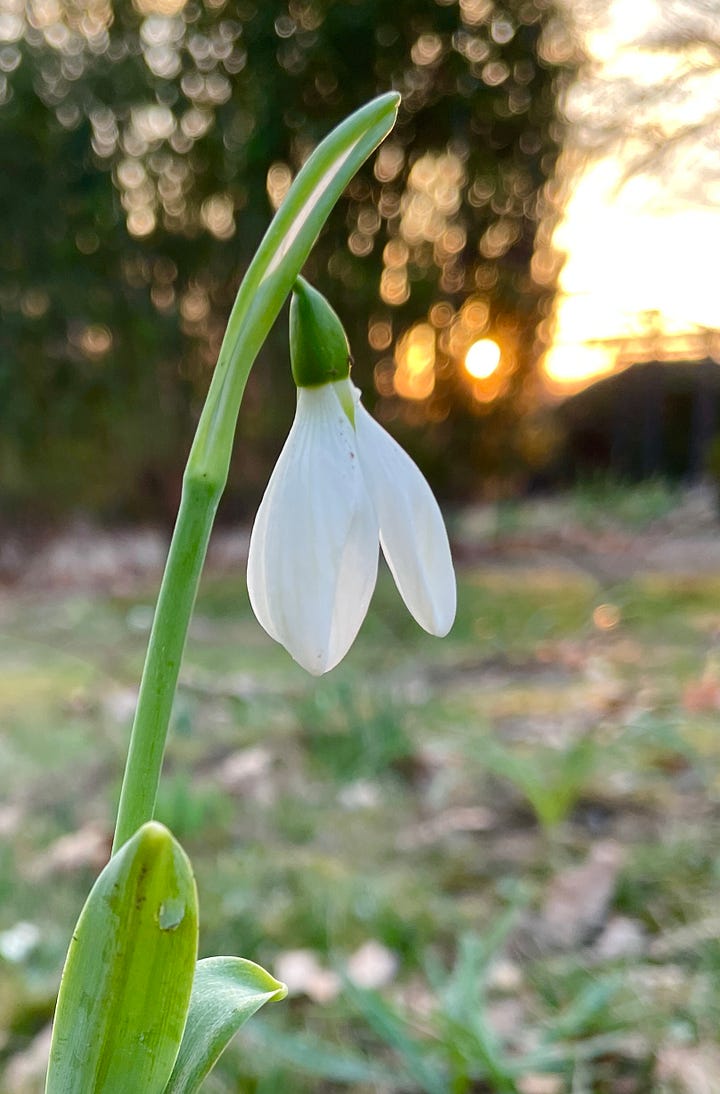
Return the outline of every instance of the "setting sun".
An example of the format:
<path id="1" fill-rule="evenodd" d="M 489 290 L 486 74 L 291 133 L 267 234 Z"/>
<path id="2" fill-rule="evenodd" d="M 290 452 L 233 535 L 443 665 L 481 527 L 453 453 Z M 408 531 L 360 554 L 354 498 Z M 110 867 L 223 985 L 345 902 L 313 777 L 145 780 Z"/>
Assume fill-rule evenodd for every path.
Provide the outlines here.
<path id="1" fill-rule="evenodd" d="M 601 28 L 588 24 L 586 44 L 598 75 L 594 100 L 591 82 L 580 80 L 567 101 L 571 122 L 582 129 L 595 101 L 606 111 L 613 91 L 617 96 L 618 126 L 605 155 L 595 158 L 570 136 L 562 161 L 571 174 L 565 180 L 569 196 L 553 236 L 554 247 L 564 258 L 550 325 L 551 341 L 541 367 L 548 389 L 563 396 L 615 371 L 641 360 L 699 360 L 717 355 L 717 287 L 710 273 L 712 257 L 720 244 L 720 218 L 717 213 L 717 187 L 701 185 L 712 163 L 712 152 L 701 124 L 712 116 L 720 79 L 702 52 L 702 44 L 672 37 L 672 23 L 657 0 L 614 0 L 606 6 L 607 18 Z M 692 132 L 692 125 L 698 132 L 682 158 L 653 154 L 648 134 L 661 133 L 668 150 Z M 629 104 L 645 88 L 630 140 L 626 131 L 630 109 L 619 92 L 625 86 Z M 653 33 L 658 43 L 664 33 L 669 44 L 661 50 L 653 45 Z"/>
<path id="2" fill-rule="evenodd" d="M 476 379 L 486 379 L 496 371 L 500 362 L 501 354 L 500 346 L 491 339 L 485 338 L 473 343 L 469 348 L 466 355 L 464 365 L 469 375 Z"/>
<path id="3" fill-rule="evenodd" d="M 555 304 L 555 339 L 545 358 L 543 370 L 552 387 L 572 391 L 640 356 L 649 344 L 655 357 L 667 356 L 671 346 L 681 343 L 681 355 L 688 336 L 717 328 L 717 307 L 714 281 L 705 274 L 707 258 L 720 245 L 720 219 L 710 208 L 661 206 L 663 180 L 632 180 L 618 190 L 622 179 L 622 164 L 605 160 L 585 170 L 568 205 L 565 218 L 555 234 L 555 243 L 567 256 L 560 278 L 560 291 Z"/>

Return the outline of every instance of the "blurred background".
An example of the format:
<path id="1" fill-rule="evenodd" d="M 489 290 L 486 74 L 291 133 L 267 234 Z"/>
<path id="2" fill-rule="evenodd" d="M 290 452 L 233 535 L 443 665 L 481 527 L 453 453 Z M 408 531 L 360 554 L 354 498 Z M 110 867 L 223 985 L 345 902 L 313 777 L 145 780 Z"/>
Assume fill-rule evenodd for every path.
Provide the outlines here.
<path id="1" fill-rule="evenodd" d="M 447 496 L 473 495 L 484 477 L 504 478 L 528 469 L 525 441 L 512 427 L 537 405 L 537 324 L 550 307 L 555 273 L 544 256 L 542 284 L 530 275 L 536 238 L 562 135 L 559 99 L 566 74 L 579 55 L 570 30 L 547 5 L 409 2 L 389 13 L 384 3 L 194 4 L 165 0 L 128 4 L 26 5 L 3 2 L 2 205 L 7 234 L 2 256 L 3 503 L 19 510 L 171 518 L 175 511 L 180 471 L 236 289 L 273 212 L 310 149 L 333 125 L 379 90 L 396 87 L 404 94 L 398 127 L 346 193 L 306 268 L 307 275 L 328 295 L 348 327 L 359 381 L 379 415 L 417 448 L 429 473 Z M 250 517 L 292 413 L 294 399 L 288 382 L 286 319 L 283 315 L 250 384 L 226 512 Z"/>
<path id="2" fill-rule="evenodd" d="M 269 4 L 141 0 L 131 3 L 2 0 L 0 12 L 0 199 L 4 230 L 0 264 L 0 404 L 2 411 L 0 503 L 8 516 L 58 518 L 80 513 L 106 520 L 138 518 L 168 522 L 174 517 L 180 472 L 237 286 L 270 218 L 310 149 L 339 119 L 380 90 L 399 88 L 404 99 L 396 130 L 347 190 L 305 270 L 346 321 L 356 362 L 356 376 L 377 416 L 410 447 L 443 497 L 460 501 L 512 496 L 588 473 L 699 475 L 705 468 L 715 426 L 715 369 L 648 368 L 557 408 L 582 387 L 640 362 L 698 362 L 717 352 L 715 300 L 708 264 L 717 233 L 717 13 L 711 0 L 579 3 L 404 0 L 391 11 L 381 2 Z M 224 516 L 250 518 L 292 413 L 283 315 L 251 380 Z"/>
<path id="3" fill-rule="evenodd" d="M 238 284 L 271 217 L 311 149 L 344 115 L 390 87 L 403 94 L 397 127 L 339 201 L 304 270 L 345 321 L 365 402 L 422 466 L 447 511 L 461 581 L 458 625 L 443 644 L 417 632 L 383 571 L 368 623 L 346 663 L 328 678 L 312 682 L 265 638 L 250 614 L 242 575 L 248 527 L 294 414 L 284 311 L 251 373 L 232 471 L 187 652 L 159 815 L 187 845 L 199 876 L 205 952 L 234 951 L 264 962 L 291 985 L 291 1000 L 254 1022 L 206 1090 L 260 1094 L 283 1090 L 400 1093 L 714 1092 L 720 1072 L 717 890 L 720 823 L 720 606 L 720 387 L 716 260 L 720 238 L 720 6 L 717 0 L 532 0 L 0 0 L 0 1088 L 14 1094 L 39 1092 L 54 994 L 68 936 L 91 880 L 106 859 L 125 746 L 157 586 L 186 456 Z"/>

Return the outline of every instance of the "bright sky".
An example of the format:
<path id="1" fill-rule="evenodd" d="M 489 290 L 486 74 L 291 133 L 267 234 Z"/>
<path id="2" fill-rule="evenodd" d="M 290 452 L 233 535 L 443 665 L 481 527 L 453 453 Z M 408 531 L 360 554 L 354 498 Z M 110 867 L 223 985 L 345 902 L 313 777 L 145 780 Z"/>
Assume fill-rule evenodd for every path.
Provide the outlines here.
<path id="1" fill-rule="evenodd" d="M 618 342 L 602 345 L 603 341 L 647 333 L 651 327 L 673 336 L 696 332 L 699 327 L 720 328 L 720 306 L 716 266 L 720 252 L 720 205 L 703 204 L 677 192 L 671 178 L 635 177 L 621 187 L 623 161 L 610 157 L 588 167 L 574 185 L 565 215 L 554 236 L 557 246 L 568 254 L 561 274 L 554 345 L 545 357 L 544 369 L 552 387 L 558 390 L 576 389 L 614 367 Z M 606 70 L 650 82 L 668 70 L 668 55 L 643 54 L 623 46 L 649 27 L 657 26 L 657 12 L 653 0 L 614 0 L 610 24 L 604 31 L 590 36 L 589 43 L 593 55 L 604 62 Z M 720 86 L 705 84 L 704 94 L 713 93 L 720 104 Z M 696 103 L 688 109 L 705 112 L 707 103 Z"/>

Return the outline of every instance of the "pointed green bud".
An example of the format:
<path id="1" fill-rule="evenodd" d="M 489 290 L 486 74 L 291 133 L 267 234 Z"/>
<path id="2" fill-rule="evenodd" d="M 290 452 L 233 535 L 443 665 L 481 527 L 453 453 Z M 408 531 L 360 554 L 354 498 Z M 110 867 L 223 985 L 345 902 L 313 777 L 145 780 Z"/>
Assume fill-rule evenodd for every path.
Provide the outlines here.
<path id="1" fill-rule="evenodd" d="M 300 277 L 294 284 L 290 310 L 290 353 L 293 376 L 297 387 L 311 387 L 346 379 L 349 375 L 351 360 L 348 342 L 340 319 L 323 296 Z"/>

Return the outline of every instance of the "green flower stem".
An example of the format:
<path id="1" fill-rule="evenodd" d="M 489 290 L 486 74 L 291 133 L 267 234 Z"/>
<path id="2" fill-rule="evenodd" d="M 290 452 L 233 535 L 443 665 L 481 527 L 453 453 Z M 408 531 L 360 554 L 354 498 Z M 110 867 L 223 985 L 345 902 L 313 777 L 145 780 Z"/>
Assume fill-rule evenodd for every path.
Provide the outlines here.
<path id="1" fill-rule="evenodd" d="M 238 291 L 186 468 L 180 506 L 150 636 L 121 793 L 113 852 L 129 839 L 139 827 L 153 817 L 167 733 L 187 633 L 216 510 L 227 479 L 239 407 L 251 367 L 334 204 L 362 163 L 393 127 L 400 97 L 393 91 L 371 101 L 344 121 L 317 147 L 299 173 L 267 231 Z"/>
<path id="2" fill-rule="evenodd" d="M 113 849 L 113 854 L 146 822 L 153 818 L 167 734 L 186 638 L 215 515 L 224 483 L 189 477 L 186 472 L 177 519 L 158 598 L 139 694 L 121 793 Z"/>

